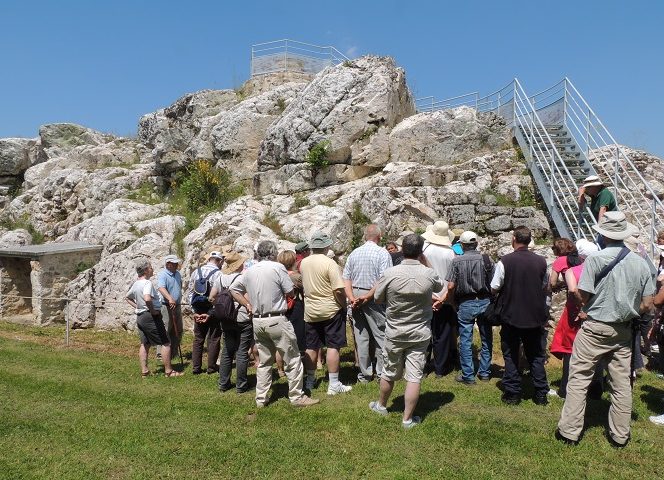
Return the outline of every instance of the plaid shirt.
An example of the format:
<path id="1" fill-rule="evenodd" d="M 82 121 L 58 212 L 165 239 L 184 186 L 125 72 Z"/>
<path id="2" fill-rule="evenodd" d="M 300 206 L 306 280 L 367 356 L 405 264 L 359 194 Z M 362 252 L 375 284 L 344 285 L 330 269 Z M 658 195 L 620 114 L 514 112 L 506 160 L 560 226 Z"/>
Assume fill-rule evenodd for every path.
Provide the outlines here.
<path id="1" fill-rule="evenodd" d="M 383 248 L 377 245 L 372 241 L 366 241 L 364 244 L 353 251 L 348 258 L 341 277 L 345 280 L 351 280 L 353 287 L 370 290 L 376 284 L 387 268 L 392 267 L 392 259 L 389 253 Z"/>

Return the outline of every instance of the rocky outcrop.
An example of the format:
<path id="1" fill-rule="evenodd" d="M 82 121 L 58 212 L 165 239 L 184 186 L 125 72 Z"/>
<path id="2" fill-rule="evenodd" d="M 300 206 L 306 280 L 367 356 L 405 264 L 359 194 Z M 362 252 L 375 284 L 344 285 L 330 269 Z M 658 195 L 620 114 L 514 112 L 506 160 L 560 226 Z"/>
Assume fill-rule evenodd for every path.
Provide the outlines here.
<path id="1" fill-rule="evenodd" d="M 0 140 L 0 185 L 4 185 L 6 181 L 13 182 L 14 177 L 21 175 L 31 166 L 38 162 L 37 157 L 38 153 L 37 144 L 37 140 L 33 139 L 19 138 L 4 138 Z"/>
<path id="2" fill-rule="evenodd" d="M 393 129 L 389 137 L 390 160 L 397 162 L 408 161 L 436 165 L 449 165 L 467 160 L 477 156 L 510 148 L 511 135 L 503 119 L 490 112 L 480 113 L 469 107 L 460 107 L 452 109 L 418 114 L 406 119 Z"/>
<path id="3" fill-rule="evenodd" d="M 0 248 L 5 248 L 17 246 L 23 246 L 32 244 L 32 236 L 26 229 L 21 228 L 2 233 L 4 234 L 0 235 Z"/>
<path id="4" fill-rule="evenodd" d="M 270 127 L 261 146 L 258 161 L 259 170 L 263 171 L 277 168 L 287 164 L 303 163 L 310 149 L 319 142 L 330 141 L 326 159 L 332 164 L 347 164 L 358 163 L 353 157 L 353 144 L 364 143 L 382 127 L 392 128 L 403 119 L 415 113 L 413 101 L 407 87 L 403 70 L 397 67 L 391 58 L 369 56 L 328 68 L 321 72 L 287 108 L 279 120 Z"/>

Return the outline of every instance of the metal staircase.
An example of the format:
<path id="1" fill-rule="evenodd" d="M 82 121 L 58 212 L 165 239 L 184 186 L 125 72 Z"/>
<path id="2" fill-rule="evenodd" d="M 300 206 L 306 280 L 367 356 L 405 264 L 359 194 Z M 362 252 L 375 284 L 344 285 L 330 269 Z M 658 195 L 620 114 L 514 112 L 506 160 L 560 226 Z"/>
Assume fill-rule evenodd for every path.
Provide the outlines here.
<path id="1" fill-rule="evenodd" d="M 593 239 L 596 235 L 591 228 L 595 221 L 587 205 L 584 211 L 580 211 L 578 205 L 578 187 L 583 179 L 590 175 L 598 175 L 613 192 L 619 209 L 639 228 L 641 241 L 653 261 L 657 262 L 656 236 L 658 230 L 664 228 L 664 204 L 619 144 L 615 140 L 569 79 L 565 78 L 556 84 L 534 95 L 527 95 L 517 78 L 493 94 L 480 98 L 475 92 L 450 99 L 438 101 L 430 97 L 417 102 L 418 111 L 431 111 L 465 105 L 482 112 L 493 112 L 501 116 L 512 128 L 514 136 L 525 157 L 529 169 L 555 226 L 561 236 L 574 239 L 583 238 Z"/>

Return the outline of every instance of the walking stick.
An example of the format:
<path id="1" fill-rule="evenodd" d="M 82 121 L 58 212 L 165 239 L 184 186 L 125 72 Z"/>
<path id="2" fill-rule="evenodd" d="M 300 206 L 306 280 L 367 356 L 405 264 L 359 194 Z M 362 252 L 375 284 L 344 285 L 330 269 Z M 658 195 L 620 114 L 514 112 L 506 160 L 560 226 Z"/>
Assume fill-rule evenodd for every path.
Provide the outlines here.
<path id="1" fill-rule="evenodd" d="M 172 322 L 175 335 L 179 340 L 178 341 L 178 355 L 179 353 L 181 367 L 183 367 L 184 369 L 183 357 L 181 349 L 181 338 L 178 329 L 177 323 L 174 317 L 174 310 L 168 309 L 169 319 Z"/>

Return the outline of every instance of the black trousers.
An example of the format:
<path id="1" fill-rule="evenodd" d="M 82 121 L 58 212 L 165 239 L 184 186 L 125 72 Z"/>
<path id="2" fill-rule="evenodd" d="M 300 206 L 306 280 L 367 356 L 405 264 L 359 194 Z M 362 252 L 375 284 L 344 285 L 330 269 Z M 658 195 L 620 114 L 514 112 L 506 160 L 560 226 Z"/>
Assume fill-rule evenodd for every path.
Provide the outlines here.
<path id="1" fill-rule="evenodd" d="M 434 359 L 434 370 L 436 375 L 444 375 L 449 372 L 452 368 L 457 355 L 456 346 L 456 334 L 457 318 L 456 313 L 451 305 L 443 304 L 439 310 L 433 312 L 432 325 L 432 351 Z"/>
<path id="2" fill-rule="evenodd" d="M 545 347 L 542 340 L 545 331 L 543 327 L 529 328 L 520 328 L 509 325 L 503 325 L 500 332 L 501 340 L 501 346 L 505 364 L 505 368 L 502 383 L 504 393 L 510 396 L 520 397 L 522 389 L 521 382 L 521 375 L 518 370 L 520 345 L 523 345 L 524 353 L 529 364 L 535 395 L 547 395 L 549 387 L 544 366 L 545 360 Z"/>
<path id="3" fill-rule="evenodd" d="M 208 338 L 208 345 L 207 372 L 212 373 L 218 371 L 217 362 L 220 350 L 220 343 L 222 332 L 221 326 L 219 321 L 215 316 L 210 314 L 206 323 L 194 323 L 194 339 L 192 349 L 192 366 L 193 372 L 197 373 L 201 372 L 202 362 L 203 348 L 206 338 Z"/>

